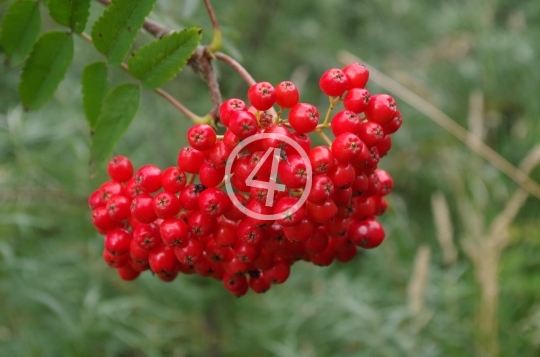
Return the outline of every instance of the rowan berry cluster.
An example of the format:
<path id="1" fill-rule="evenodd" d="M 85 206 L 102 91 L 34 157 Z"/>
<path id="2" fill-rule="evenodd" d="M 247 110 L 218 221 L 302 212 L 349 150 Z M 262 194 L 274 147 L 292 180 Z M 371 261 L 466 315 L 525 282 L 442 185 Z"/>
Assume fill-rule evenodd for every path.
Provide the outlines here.
<path id="1" fill-rule="evenodd" d="M 321 90 L 330 97 L 330 108 L 321 124 L 318 108 L 310 104 L 299 102 L 299 92 L 291 81 L 280 82 L 275 88 L 268 82 L 255 83 L 248 91 L 249 107 L 240 99 L 228 99 L 220 107 L 220 118 L 227 131 L 220 135 L 208 124 L 196 124 L 186 132 L 189 145 L 180 150 L 176 165 L 163 171 L 153 165 L 144 165 L 135 172 L 129 158 L 116 156 L 108 163 L 108 173 L 111 179 L 90 195 L 89 204 L 92 209 L 92 221 L 98 232 L 105 235 L 104 259 L 125 280 L 134 280 L 143 271 L 150 270 L 162 281 L 173 281 L 179 273 L 200 275 L 217 279 L 235 296 L 242 296 L 250 288 L 258 293 L 267 291 L 272 285 L 285 282 L 295 261 L 301 260 L 325 267 L 335 260 L 347 262 L 356 256 L 358 248 L 370 249 L 379 246 L 385 237 L 385 231 L 375 217 L 382 215 L 388 207 L 385 197 L 392 190 L 393 180 L 387 172 L 378 168 L 379 161 L 391 147 L 391 136 L 403 123 L 394 99 L 386 94 L 371 95 L 365 88 L 370 73 L 364 66 L 354 63 L 342 69 L 330 69 L 323 74 L 319 82 Z M 310 134 L 322 136 L 327 145 L 312 146 Z M 332 115 L 333 109 L 341 101 L 344 109 Z M 329 128 L 334 136 L 333 141 L 323 132 Z"/>

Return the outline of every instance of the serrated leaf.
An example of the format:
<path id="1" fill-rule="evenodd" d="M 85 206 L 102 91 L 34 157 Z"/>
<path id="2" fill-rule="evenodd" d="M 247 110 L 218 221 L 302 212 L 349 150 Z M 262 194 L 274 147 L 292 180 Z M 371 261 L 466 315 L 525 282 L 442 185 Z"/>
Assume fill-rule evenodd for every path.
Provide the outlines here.
<path id="1" fill-rule="evenodd" d="M 86 118 L 89 124 L 90 129 L 93 130 L 95 126 L 103 101 L 109 89 L 108 70 L 105 62 L 94 62 L 85 67 L 82 76 L 82 83 L 83 105 Z"/>
<path id="2" fill-rule="evenodd" d="M 150 12 L 155 4 L 156 0 L 113 0 L 93 26 L 92 31 L 92 35 L 94 46 L 102 53 L 108 57 L 109 62 L 113 65 L 119 65 L 129 51 L 133 41 L 137 33 L 142 26 L 146 17 Z"/>
<path id="3" fill-rule="evenodd" d="M 200 30 L 196 28 L 191 28 L 178 32 L 172 33 L 155 40 L 136 51 L 133 56 L 129 58 L 128 63 L 129 69 L 133 76 L 141 80 L 144 88 L 152 90 L 160 87 L 175 77 L 185 64 L 199 44 L 200 40 Z"/>
<path id="4" fill-rule="evenodd" d="M 47 102 L 54 93 L 58 85 L 63 78 L 72 60 L 74 51 L 73 44 L 73 39 L 70 33 L 62 31 L 51 31 L 43 34 L 39 37 L 25 61 L 23 67 L 19 84 L 18 90 L 23 106 L 27 109 L 37 109 Z"/>
<path id="5" fill-rule="evenodd" d="M 140 98 L 140 86 L 132 83 L 124 83 L 117 86 L 110 91 L 104 99 L 94 130 L 91 140 L 90 155 L 90 175 L 94 176 L 96 172 L 110 155 L 114 147 L 126 131 L 133 119 L 138 109 Z"/>
<path id="6" fill-rule="evenodd" d="M 13 66 L 19 65 L 30 51 L 34 42 L 38 36 L 41 25 L 41 20 L 38 1 L 24 0 L 15 0 L 9 7 L 7 11 L 0 21 L 0 45 L 3 49 L 8 62 Z"/>
<path id="7" fill-rule="evenodd" d="M 58 23 L 72 28 L 75 33 L 80 33 L 84 30 L 89 14 L 90 0 L 49 0 L 48 4 L 49 12 L 52 18 Z"/>

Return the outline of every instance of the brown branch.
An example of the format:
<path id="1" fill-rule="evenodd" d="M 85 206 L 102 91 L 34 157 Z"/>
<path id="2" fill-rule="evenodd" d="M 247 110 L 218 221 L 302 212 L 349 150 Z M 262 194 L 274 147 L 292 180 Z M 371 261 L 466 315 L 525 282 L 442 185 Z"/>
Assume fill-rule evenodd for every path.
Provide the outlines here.
<path id="1" fill-rule="evenodd" d="M 222 37 L 218 21 L 212 6 L 209 0 L 203 0 L 209 16 L 210 17 L 211 23 L 213 30 L 213 38 L 211 42 L 207 47 L 207 49 L 211 54 L 217 51 L 221 48 L 222 42 Z"/>
<path id="2" fill-rule="evenodd" d="M 215 52 L 214 54 L 216 58 L 217 59 L 224 62 L 234 69 L 243 79 L 249 86 L 256 84 L 256 82 L 252 76 L 250 74 L 241 64 L 231 57 L 221 52 Z"/>

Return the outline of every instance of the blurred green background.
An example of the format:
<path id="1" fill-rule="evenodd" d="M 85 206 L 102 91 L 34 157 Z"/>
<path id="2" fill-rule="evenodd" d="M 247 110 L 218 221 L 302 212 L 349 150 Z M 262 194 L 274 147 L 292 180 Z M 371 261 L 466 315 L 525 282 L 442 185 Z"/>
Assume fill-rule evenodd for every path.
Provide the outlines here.
<path id="1" fill-rule="evenodd" d="M 347 265 L 336 263 L 326 269 L 295 263 L 290 280 L 262 295 L 251 294 L 236 300 L 216 281 L 183 275 L 168 285 L 146 273 L 133 283 L 122 282 L 101 260 L 102 239 L 92 228 L 86 197 L 106 179 L 105 170 L 92 181 L 87 177 L 89 134 L 81 106 L 80 75 L 88 61 L 102 59 L 96 51 L 78 37 L 74 62 L 52 100 L 41 111 L 25 113 L 18 104 L 16 89 L 20 69 L 0 65 L 0 356 L 376 356 L 540 356 L 540 200 L 511 200 L 519 186 L 413 107 L 396 97 L 405 125 L 393 137 L 393 148 L 380 165 L 394 176 L 395 188 L 389 199 L 391 207 L 382 219 L 388 236 L 381 248 L 363 253 Z M 336 57 L 340 50 L 350 51 L 430 101 L 517 166 L 538 143 L 540 135 L 540 3 L 536 0 L 311 0 L 213 1 L 225 37 L 224 51 L 239 60 L 257 79 L 274 83 L 291 78 L 301 89 L 301 100 L 315 103 L 325 112 L 327 101 L 318 88 L 318 78 L 327 68 L 343 66 Z M 165 167 L 175 164 L 179 148 L 185 144 L 185 130 L 191 124 L 160 97 L 146 91 L 138 115 L 114 152 L 129 156 L 137 167 L 149 162 Z M 205 28 L 203 39 L 208 44 L 212 30 L 201 0 L 159 0 L 151 17 L 175 29 L 196 25 Z M 211 107 L 205 83 L 187 67 L 166 89 L 194 111 L 202 115 Z M 217 63 L 224 98 L 245 96 L 247 86 L 229 67 Z M 43 29 L 56 28 L 42 7 Z M 131 79 L 119 70 L 112 73 L 114 83 Z M 91 24 L 104 9 L 93 2 Z M 493 221 L 504 222 L 502 231 L 491 233 Z M 145 44 L 152 37 L 141 33 L 135 46 Z M 373 93 L 387 91 L 370 82 L 368 89 Z M 540 182 L 540 168 L 535 168 L 530 176 Z M 1 1 L 0 15 L 10 2 Z M 517 203 L 511 213 L 507 202 Z"/>

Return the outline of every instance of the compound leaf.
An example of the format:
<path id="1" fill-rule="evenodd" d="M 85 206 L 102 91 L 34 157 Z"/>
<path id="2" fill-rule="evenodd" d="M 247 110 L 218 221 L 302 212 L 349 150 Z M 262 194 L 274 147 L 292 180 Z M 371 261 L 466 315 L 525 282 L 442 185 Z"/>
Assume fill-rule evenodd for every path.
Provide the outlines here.
<path id="1" fill-rule="evenodd" d="M 17 0 L 12 2 L 7 11 L 0 21 L 0 47 L 2 47 L 8 62 L 13 66 L 19 65 L 30 51 L 39 33 L 41 25 L 41 20 L 38 1 L 26 0 Z"/>
<path id="2" fill-rule="evenodd" d="M 112 89 L 106 96 L 103 101 L 100 112 L 95 125 L 91 140 L 90 153 L 90 175 L 94 176 L 97 170 L 104 164 L 105 160 L 109 157 L 115 146 L 127 129 L 132 121 L 138 109 L 140 100 L 140 86 L 132 83 L 123 83 Z"/>
<path id="3" fill-rule="evenodd" d="M 72 28 L 75 33 L 80 33 L 84 30 L 89 14 L 90 0 L 49 0 L 48 4 L 49 12 L 52 18 L 58 23 Z"/>
<path id="4" fill-rule="evenodd" d="M 70 33 L 62 31 L 51 31 L 43 34 L 39 37 L 25 61 L 23 66 L 20 80 L 18 90 L 23 106 L 27 109 L 37 109 L 47 102 L 54 93 L 58 85 L 63 78 L 72 60 L 74 51 L 73 44 L 73 39 Z"/>
<path id="5" fill-rule="evenodd" d="M 92 35 L 94 46 L 102 53 L 107 56 L 110 64 L 115 65 L 119 65 L 129 51 L 133 41 L 137 33 L 142 26 L 146 17 L 150 12 L 155 4 L 156 0 L 113 0 L 105 10 L 101 17 L 96 21 L 92 29 Z"/>
<path id="6" fill-rule="evenodd" d="M 105 62 L 95 62 L 86 66 L 82 75 L 82 83 L 83 105 L 85 115 L 91 130 L 95 129 L 95 125 L 101 109 L 102 103 L 109 89 L 108 70 Z"/>
<path id="7" fill-rule="evenodd" d="M 152 90 L 160 87 L 176 76 L 180 71 L 197 47 L 200 41 L 200 30 L 196 28 L 191 28 L 176 32 L 171 33 L 153 41 L 136 51 L 132 57 L 128 60 L 129 69 L 133 76 L 141 80 L 144 88 Z"/>

